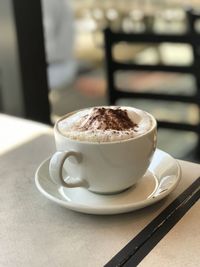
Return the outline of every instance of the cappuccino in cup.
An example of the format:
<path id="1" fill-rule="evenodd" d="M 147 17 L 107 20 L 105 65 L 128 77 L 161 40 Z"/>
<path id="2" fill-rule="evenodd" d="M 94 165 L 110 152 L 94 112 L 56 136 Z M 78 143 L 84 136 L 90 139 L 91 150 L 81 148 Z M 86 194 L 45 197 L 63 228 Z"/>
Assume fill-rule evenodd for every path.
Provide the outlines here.
<path id="1" fill-rule="evenodd" d="M 127 140 L 138 136 L 143 134 L 148 131 L 152 126 L 152 118 L 144 111 L 129 107 L 124 108 L 116 107 L 96 107 L 82 110 L 72 114 L 59 121 L 58 126 L 59 131 L 65 136 L 72 139 L 80 141 L 95 142 L 101 143 L 106 142 L 114 142 L 118 141 Z"/>
<path id="2" fill-rule="evenodd" d="M 57 152 L 51 157 L 49 169 L 51 178 L 55 183 L 65 187 L 83 187 L 95 193 L 108 194 L 120 192 L 135 184 L 139 179 L 143 177 L 149 166 L 156 147 L 157 133 L 157 126 L 155 118 L 150 114 L 142 110 L 131 107 L 108 106 L 88 108 L 71 113 L 64 116 L 55 124 L 54 131 Z"/>

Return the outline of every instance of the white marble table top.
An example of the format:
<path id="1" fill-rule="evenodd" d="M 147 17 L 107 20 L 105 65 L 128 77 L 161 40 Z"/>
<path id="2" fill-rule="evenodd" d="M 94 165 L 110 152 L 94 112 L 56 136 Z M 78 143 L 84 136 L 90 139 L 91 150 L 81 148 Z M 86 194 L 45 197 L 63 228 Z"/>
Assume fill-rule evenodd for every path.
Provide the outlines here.
<path id="1" fill-rule="evenodd" d="M 41 124 L 4 115 L 0 115 L 0 240 L 0 266 L 5 267 L 41 267 L 45 266 L 52 267 L 92 267 L 103 266 L 146 226 L 157 215 L 195 180 L 200 176 L 200 165 L 184 161 L 179 161 L 182 171 L 182 178 L 176 189 L 165 199 L 147 208 L 121 215 L 89 215 L 75 212 L 54 204 L 38 192 L 34 182 L 35 171 L 40 163 L 52 154 L 55 150 L 52 128 Z M 170 231 L 141 262 L 139 266 L 167 266 L 200 266 L 199 252 L 200 248 L 200 230 L 199 226 L 200 204 L 197 202 L 189 211 Z"/>

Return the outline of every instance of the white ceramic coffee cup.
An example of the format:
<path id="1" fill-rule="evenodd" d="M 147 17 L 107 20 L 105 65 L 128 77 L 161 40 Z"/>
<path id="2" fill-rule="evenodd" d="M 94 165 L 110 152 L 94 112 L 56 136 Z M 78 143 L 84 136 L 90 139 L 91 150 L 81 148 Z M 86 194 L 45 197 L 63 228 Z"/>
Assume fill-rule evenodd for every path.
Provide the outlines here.
<path id="1" fill-rule="evenodd" d="M 63 135 L 59 130 L 58 125 L 59 121 L 72 114 L 71 113 L 61 118 L 55 125 L 54 132 L 57 151 L 52 157 L 50 161 L 49 170 L 51 179 L 58 185 L 70 188 L 77 187 L 84 187 L 91 191 L 98 193 L 107 194 L 116 193 L 126 189 L 135 184 L 139 179 L 143 177 L 149 166 L 156 147 L 157 135 L 157 124 L 155 118 L 150 114 L 147 115 L 150 116 L 152 123 L 152 127 L 144 133 L 134 138 L 120 141 L 108 142 L 101 142 L 103 143 L 80 141 L 71 139 Z"/>

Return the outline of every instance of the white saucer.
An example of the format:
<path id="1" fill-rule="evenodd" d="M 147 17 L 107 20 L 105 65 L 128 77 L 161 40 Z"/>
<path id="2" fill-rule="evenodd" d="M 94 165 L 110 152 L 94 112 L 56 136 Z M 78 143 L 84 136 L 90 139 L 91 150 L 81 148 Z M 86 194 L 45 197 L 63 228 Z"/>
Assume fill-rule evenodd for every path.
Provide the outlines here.
<path id="1" fill-rule="evenodd" d="M 151 164 L 146 174 L 136 185 L 121 193 L 113 195 L 102 195 L 93 193 L 83 188 L 76 188 L 70 189 L 57 186 L 50 179 L 48 170 L 49 164 L 49 159 L 45 160 L 39 167 L 36 172 L 35 178 L 35 182 L 38 189 L 45 197 L 56 203 L 69 209 L 85 213 L 94 214 L 115 214 L 124 213 L 139 209 L 150 205 L 162 199 L 175 189 L 180 179 L 181 171 L 179 164 L 175 159 L 168 154 L 158 149 L 157 149 L 155 153 Z"/>

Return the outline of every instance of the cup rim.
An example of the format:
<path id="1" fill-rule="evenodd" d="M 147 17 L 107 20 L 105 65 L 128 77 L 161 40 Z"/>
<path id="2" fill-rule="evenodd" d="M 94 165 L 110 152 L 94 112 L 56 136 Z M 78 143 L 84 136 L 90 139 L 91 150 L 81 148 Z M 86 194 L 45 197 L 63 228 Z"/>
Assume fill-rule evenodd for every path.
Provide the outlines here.
<path id="1" fill-rule="evenodd" d="M 156 128 L 157 128 L 157 121 L 153 115 L 148 112 L 144 110 L 129 106 L 113 106 L 109 105 L 107 106 L 97 106 L 91 107 L 75 110 L 64 115 L 59 118 L 56 122 L 54 126 L 54 130 L 63 137 L 70 141 L 78 143 L 85 144 L 90 145 L 88 144 L 95 145 L 105 145 L 113 144 L 131 142 L 129 141 L 139 139 L 146 135 L 150 133 Z M 151 119 L 153 123 L 152 122 L 152 127 L 147 131 L 135 137 L 132 137 L 128 139 L 112 141 L 108 141 L 104 142 L 79 140 L 70 138 L 66 136 L 60 131 L 58 127 L 58 123 L 62 120 L 72 115 L 77 112 L 87 109 L 94 108 L 99 108 L 101 107 L 116 107 L 129 108 L 133 108 L 139 111 L 142 111 L 146 113 Z"/>

